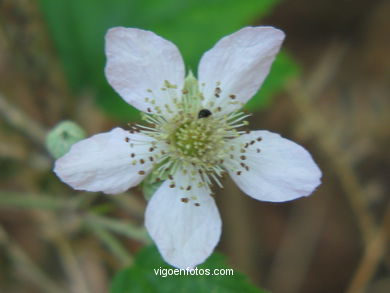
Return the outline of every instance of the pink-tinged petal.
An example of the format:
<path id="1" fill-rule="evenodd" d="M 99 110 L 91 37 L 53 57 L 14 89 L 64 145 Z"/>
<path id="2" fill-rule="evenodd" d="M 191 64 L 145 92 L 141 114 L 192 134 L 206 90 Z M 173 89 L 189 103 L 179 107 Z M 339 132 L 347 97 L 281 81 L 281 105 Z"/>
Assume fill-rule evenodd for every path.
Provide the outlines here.
<path id="1" fill-rule="evenodd" d="M 285 36 L 283 32 L 272 27 L 246 27 L 238 31 L 221 39 L 214 47 L 205 53 L 201 59 L 198 70 L 199 82 L 205 98 L 204 106 L 207 108 L 212 108 L 216 109 L 221 106 L 222 113 L 228 113 L 238 109 L 250 99 L 259 89 L 270 70 L 272 64 Z"/>
<path id="2" fill-rule="evenodd" d="M 196 181 L 191 180 L 186 176 L 182 174 L 177 174 L 173 180 L 166 180 L 156 192 L 148 203 L 145 216 L 145 225 L 150 235 L 155 242 L 161 254 L 165 261 L 175 267 L 184 269 L 188 268 L 192 268 L 201 263 L 212 253 L 220 238 L 221 230 L 221 221 L 219 213 L 214 200 L 210 195 L 210 190 L 206 187 L 199 187 Z"/>
<path id="3" fill-rule="evenodd" d="M 96 192 L 100 191 L 109 194 L 115 194 L 123 192 L 139 183 L 146 175 L 151 170 L 153 162 L 147 159 L 153 154 L 147 150 L 151 147 L 151 139 L 141 134 L 132 134 L 120 128 L 114 128 L 109 132 L 98 134 L 78 142 L 73 145 L 68 153 L 56 161 L 54 171 L 61 180 L 75 189 Z"/>
<path id="4" fill-rule="evenodd" d="M 289 201 L 300 197 L 310 195 L 321 182 L 321 172 L 308 151 L 301 146 L 287 139 L 283 138 L 279 135 L 268 131 L 253 131 L 248 134 L 244 134 L 232 141 L 232 145 L 235 146 L 230 158 L 225 162 L 225 166 L 228 170 L 232 178 L 243 192 L 258 200 L 277 202 Z"/>
<path id="5" fill-rule="evenodd" d="M 141 111 L 157 113 L 170 111 L 166 107 L 174 108 L 172 100 L 175 96 L 179 97 L 184 83 L 185 67 L 180 53 L 175 45 L 152 32 L 133 28 L 116 27 L 109 30 L 106 35 L 106 43 L 105 48 L 107 59 L 107 63 L 105 69 L 106 76 L 110 84 L 124 100 Z M 163 90 L 167 86 L 166 81 L 177 88 L 171 88 Z"/>

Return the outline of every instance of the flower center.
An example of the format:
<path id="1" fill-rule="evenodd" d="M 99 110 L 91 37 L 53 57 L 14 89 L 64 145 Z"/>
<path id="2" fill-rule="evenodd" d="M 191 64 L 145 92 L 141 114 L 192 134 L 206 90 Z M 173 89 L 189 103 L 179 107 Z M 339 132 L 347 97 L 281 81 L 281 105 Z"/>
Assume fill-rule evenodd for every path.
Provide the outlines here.
<path id="1" fill-rule="evenodd" d="M 204 99 L 202 94 L 199 89 L 197 80 L 190 74 L 187 78 L 182 94 L 180 98 L 173 93 L 172 100 L 172 105 L 165 105 L 167 109 L 170 108 L 176 110 L 166 117 L 162 114 L 143 114 L 144 120 L 150 124 L 150 127 L 139 125 L 143 133 L 155 139 L 152 149 L 160 149 L 160 154 L 155 156 L 154 161 L 156 165 L 155 172 L 157 177 L 161 178 L 174 175 L 177 169 L 186 170 L 195 168 L 202 178 L 203 182 L 209 186 L 211 177 L 220 185 L 218 178 L 224 173 L 223 164 L 231 146 L 228 142 L 237 137 L 243 132 L 236 129 L 247 124 L 244 120 L 248 115 L 241 112 L 234 112 L 227 114 L 221 114 L 220 107 L 216 107 L 209 109 L 205 109 L 203 103 Z M 172 84 L 171 88 L 175 88 Z"/>
<path id="2" fill-rule="evenodd" d="M 207 123 L 203 123 L 204 119 L 199 119 L 191 122 L 187 122 L 178 127 L 175 132 L 173 136 L 172 141 L 176 148 L 182 155 L 195 158 L 199 158 L 206 154 L 209 149 L 210 151 L 210 143 L 212 139 L 212 130 Z"/>
<path id="3" fill-rule="evenodd" d="M 186 119 L 181 117 L 175 121 L 184 121 L 175 128 L 169 137 L 168 142 L 172 156 L 184 162 L 193 163 L 201 166 L 207 171 L 214 164 L 218 163 L 219 160 L 223 159 L 224 155 L 225 136 L 228 125 L 224 119 L 212 116 L 211 114 L 207 117 L 195 117 Z"/>

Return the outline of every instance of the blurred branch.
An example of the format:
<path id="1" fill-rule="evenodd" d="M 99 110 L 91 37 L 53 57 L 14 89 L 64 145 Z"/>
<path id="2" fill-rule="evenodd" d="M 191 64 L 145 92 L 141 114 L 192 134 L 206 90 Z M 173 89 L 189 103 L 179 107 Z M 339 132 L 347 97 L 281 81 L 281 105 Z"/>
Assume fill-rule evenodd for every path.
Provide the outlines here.
<path id="1" fill-rule="evenodd" d="M 386 234 L 389 228 L 390 210 L 387 211 L 384 222 L 379 230 L 376 226 L 375 220 L 369 209 L 368 204 L 365 200 L 367 197 L 358 177 L 355 172 L 351 163 L 345 155 L 343 150 L 338 143 L 332 140 L 332 130 L 311 101 L 318 96 L 328 83 L 336 74 L 337 69 L 340 64 L 346 50 L 345 46 L 338 46 L 330 48 L 321 60 L 315 70 L 305 82 L 297 80 L 290 84 L 287 90 L 295 106 L 303 117 L 301 121 L 306 121 L 305 128 L 308 134 L 315 138 L 318 145 L 329 161 L 338 178 L 356 218 L 365 246 L 365 252 L 360 264 L 354 276 L 347 292 L 352 293 L 362 292 L 370 280 L 378 265 L 381 258 L 385 252 L 386 240 Z"/>
<path id="2" fill-rule="evenodd" d="M 363 293 L 368 283 L 371 279 L 377 267 L 387 251 L 388 246 L 387 243 L 389 239 L 390 223 L 390 205 L 388 205 L 385 215 L 383 218 L 382 224 L 371 240 L 366 247 L 364 255 L 359 265 L 356 270 L 348 289 L 345 293 Z"/>
<path id="3" fill-rule="evenodd" d="M 224 225 L 229 228 L 224 235 L 225 245 L 225 249 L 230 258 L 232 263 L 236 264 L 239 269 L 254 279 L 260 276 L 257 270 L 257 265 L 256 261 L 253 257 L 258 251 L 258 244 L 253 236 L 258 232 L 258 227 L 253 224 L 253 218 L 251 212 L 251 206 L 249 206 L 254 204 L 249 200 L 243 198 L 238 187 L 234 184 L 232 180 L 225 180 L 224 185 L 223 195 L 223 199 L 218 203 L 221 210 L 221 214 L 224 215 Z"/>
<path id="4" fill-rule="evenodd" d="M 145 244 L 150 244 L 150 239 L 147 234 L 145 229 L 142 227 L 137 227 L 133 224 L 127 221 L 126 222 L 122 220 L 120 221 L 113 219 L 101 216 L 95 215 L 90 213 L 86 218 L 87 223 L 93 222 L 93 224 L 112 231 L 123 235 L 129 238 L 137 240 Z"/>
<path id="5" fill-rule="evenodd" d="M 41 292 L 51 293 L 55 292 L 61 293 L 66 292 L 60 287 L 52 281 L 50 277 L 45 275 L 45 273 L 41 270 L 39 266 L 34 263 L 20 245 L 16 242 L 11 240 L 4 229 L 0 226 L 0 244 L 4 245 L 9 253 L 9 256 L 25 278 L 42 290 Z"/>
<path id="6" fill-rule="evenodd" d="M 270 268 L 269 281 L 268 287 L 274 292 L 287 292 L 292 293 L 301 292 L 303 282 L 310 266 L 313 255 L 315 253 L 329 205 L 328 197 L 319 196 L 306 202 L 300 201 L 295 205 L 290 213 L 284 235 L 272 264 Z"/>
<path id="7" fill-rule="evenodd" d="M 60 209 L 76 207 L 80 201 L 79 197 L 78 199 L 61 198 L 56 198 L 53 196 L 47 195 L 18 193 L 16 192 L 0 191 L 0 207 L 24 208 L 31 209 L 31 208 L 46 209 L 52 210 L 53 209 Z"/>
<path id="8" fill-rule="evenodd" d="M 16 129 L 28 137 L 36 143 L 40 145 L 44 145 L 45 138 L 46 132 L 45 128 L 36 121 L 32 119 L 26 115 L 21 111 L 14 106 L 10 104 L 4 96 L 0 92 L 0 116 L 3 120 Z"/>
<path id="9" fill-rule="evenodd" d="M 145 210 L 145 206 L 144 199 L 140 200 L 140 198 L 137 198 L 135 194 L 131 192 L 126 192 L 126 193 L 119 195 L 118 195 L 111 197 L 112 201 L 123 209 L 129 214 L 133 217 L 137 218 L 138 219 L 143 219 Z"/>
<path id="10" fill-rule="evenodd" d="M 328 126 L 328 123 L 322 117 L 311 102 L 316 97 L 332 78 L 336 73 L 338 66 L 341 62 L 346 50 L 344 46 L 337 45 L 331 47 L 321 60 L 314 71 L 304 83 L 298 80 L 289 84 L 287 90 L 295 106 L 303 117 L 302 120 L 311 122 L 315 121 L 317 123 L 307 123 L 306 129 L 310 136 L 315 137 L 318 145 L 329 160 L 335 170 L 349 202 L 356 216 L 363 239 L 365 243 L 369 242 L 375 229 L 375 222 L 364 200 L 365 196 L 361 185 L 349 162 L 345 159 L 344 152 L 337 143 L 333 143 L 331 130 Z M 313 85 L 309 88 L 302 84 L 306 84 Z"/>
<path id="11" fill-rule="evenodd" d="M 61 259 L 71 282 L 72 288 L 72 292 L 77 293 L 90 293 L 86 279 L 76 256 L 74 252 L 72 247 L 66 238 L 62 234 L 58 233 L 56 237 L 52 239 L 61 255 Z"/>
<path id="12" fill-rule="evenodd" d="M 98 224 L 93 222 L 94 221 L 88 221 L 88 225 L 93 231 L 101 241 L 102 243 L 106 245 L 111 252 L 115 255 L 123 267 L 124 266 L 128 266 L 132 264 L 133 260 L 132 256 L 131 256 L 118 240 L 114 237 L 108 231 Z"/>
<path id="13" fill-rule="evenodd" d="M 58 254 L 69 280 L 70 292 L 79 293 L 90 293 L 87 280 L 70 241 L 70 235 L 69 228 L 73 228 L 72 226 L 74 223 L 79 224 L 79 218 L 68 218 L 64 219 L 60 218 L 60 214 L 54 213 L 50 211 L 37 210 L 33 213 L 41 223 L 40 227 L 42 227 L 46 239 L 52 243 L 57 249 Z"/>
<path id="14" fill-rule="evenodd" d="M 2 141 L 0 143 L 0 157 L 10 158 L 13 159 L 20 160 L 24 160 L 27 158 L 28 154 L 27 149 L 25 146 L 21 145 L 16 145 L 18 144 Z"/>

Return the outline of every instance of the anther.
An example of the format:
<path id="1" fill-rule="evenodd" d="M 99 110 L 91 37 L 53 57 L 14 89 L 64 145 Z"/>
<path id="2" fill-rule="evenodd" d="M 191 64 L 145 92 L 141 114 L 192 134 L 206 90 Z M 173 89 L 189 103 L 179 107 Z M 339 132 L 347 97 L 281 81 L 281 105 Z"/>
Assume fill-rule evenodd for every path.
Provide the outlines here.
<path id="1" fill-rule="evenodd" d="M 217 88 L 216 86 L 214 94 L 216 98 L 217 96 L 217 98 L 220 97 L 221 90 L 218 86 Z"/>
<path id="2" fill-rule="evenodd" d="M 145 171 L 141 170 L 137 173 L 140 175 L 145 175 Z"/>
<path id="3" fill-rule="evenodd" d="M 181 198 L 181 201 L 184 203 L 188 203 L 189 201 L 189 199 L 187 198 Z"/>

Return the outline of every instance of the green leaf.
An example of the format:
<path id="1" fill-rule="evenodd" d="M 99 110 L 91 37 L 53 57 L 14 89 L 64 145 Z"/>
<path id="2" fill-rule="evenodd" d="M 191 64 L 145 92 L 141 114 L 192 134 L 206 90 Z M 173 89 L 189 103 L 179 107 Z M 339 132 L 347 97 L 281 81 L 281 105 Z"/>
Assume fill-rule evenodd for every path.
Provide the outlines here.
<path id="1" fill-rule="evenodd" d="M 115 26 L 125 26 L 136 27 L 151 30 L 178 45 L 184 57 L 188 69 L 196 70 L 199 59 L 204 52 L 213 46 L 215 42 L 225 35 L 233 32 L 244 26 L 252 24 L 269 12 L 279 0 L 185 0 L 81 0 L 40 0 L 41 8 L 56 48 L 71 86 L 75 93 L 87 90 L 95 94 L 97 98 L 97 103 L 112 116 L 125 121 L 139 119 L 138 111 L 125 103 L 108 84 L 104 75 L 105 58 L 104 53 L 104 35 L 109 28 Z M 259 97 L 253 106 L 261 105 Z M 279 73 L 279 80 L 284 77 Z"/>
<path id="2" fill-rule="evenodd" d="M 113 280 L 110 293 L 130 293 L 157 292 L 161 293 L 182 292 L 206 293 L 213 292 L 234 293 L 238 292 L 249 293 L 259 293 L 266 292 L 257 288 L 249 282 L 247 277 L 233 269 L 233 275 L 211 275 L 214 269 L 227 269 L 225 262 L 225 257 L 215 252 L 203 265 L 197 267 L 199 271 L 203 269 L 204 276 L 188 275 L 184 275 L 185 271 L 180 272 L 183 275 L 171 275 L 164 277 L 161 275 L 156 275 L 155 270 L 161 270 L 161 272 L 174 272 L 175 268 L 169 266 L 162 260 L 157 250 L 154 246 L 144 248 L 136 257 L 134 265 L 117 273 Z M 205 274 L 209 269 L 210 275 Z M 175 272 L 179 273 L 178 268 Z"/>

